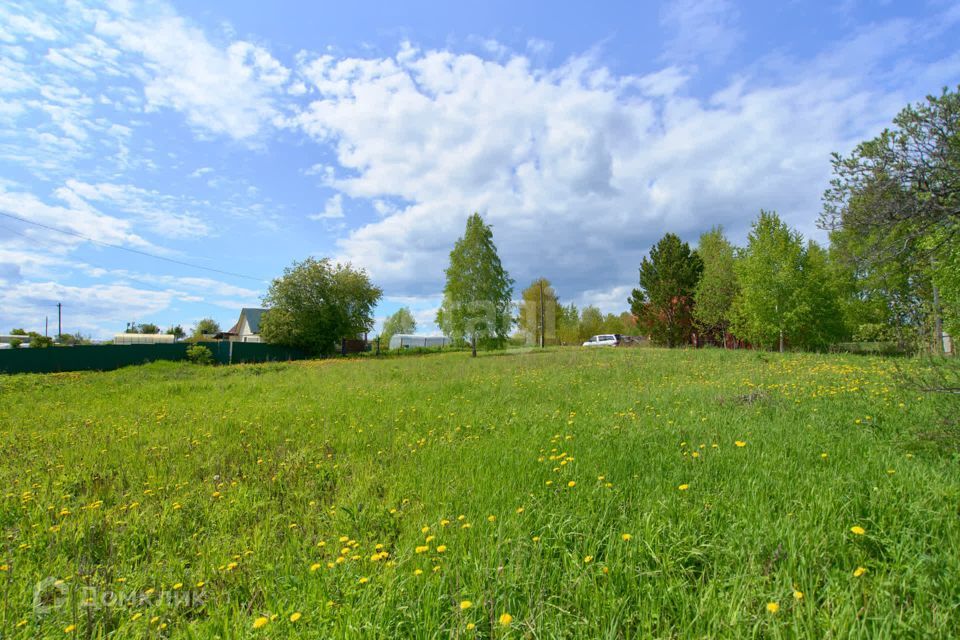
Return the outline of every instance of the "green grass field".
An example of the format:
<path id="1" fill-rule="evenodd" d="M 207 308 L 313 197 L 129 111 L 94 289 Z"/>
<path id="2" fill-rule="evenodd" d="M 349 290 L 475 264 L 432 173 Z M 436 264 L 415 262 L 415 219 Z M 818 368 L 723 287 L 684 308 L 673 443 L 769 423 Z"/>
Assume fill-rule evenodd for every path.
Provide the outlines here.
<path id="1" fill-rule="evenodd" d="M 472 360 L 465 354 L 209 368 L 165 362 L 108 373 L 0 377 L 0 433 L 2 638 L 339 638 L 956 637 L 960 623 L 960 477 L 956 445 L 937 399 L 898 389 L 892 361 L 875 358 L 703 351 L 569 350 L 488 355 Z"/>

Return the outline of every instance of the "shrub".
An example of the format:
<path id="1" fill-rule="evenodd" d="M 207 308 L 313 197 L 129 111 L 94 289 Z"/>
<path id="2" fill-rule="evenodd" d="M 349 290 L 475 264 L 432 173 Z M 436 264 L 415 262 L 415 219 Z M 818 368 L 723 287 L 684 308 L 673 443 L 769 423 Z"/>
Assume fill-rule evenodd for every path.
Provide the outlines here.
<path id="1" fill-rule="evenodd" d="M 208 347 L 201 345 L 193 345 L 186 349 L 186 356 L 189 361 L 195 364 L 204 365 L 208 365 L 213 364 L 214 361 L 212 352 Z"/>

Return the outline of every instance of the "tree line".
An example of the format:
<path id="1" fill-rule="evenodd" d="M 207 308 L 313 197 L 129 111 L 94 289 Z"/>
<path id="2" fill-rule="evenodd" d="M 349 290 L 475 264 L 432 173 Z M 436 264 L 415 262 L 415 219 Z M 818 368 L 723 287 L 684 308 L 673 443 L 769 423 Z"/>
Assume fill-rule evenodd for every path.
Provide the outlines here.
<path id="1" fill-rule="evenodd" d="M 514 327 L 534 342 L 576 343 L 598 333 L 639 333 L 664 346 L 713 344 L 726 347 L 746 344 L 763 349 L 821 350 L 848 341 L 893 342 L 902 350 L 943 349 L 943 334 L 960 335 L 960 251 L 956 242 L 960 227 L 960 93 L 946 90 L 920 104 L 906 107 L 894 120 L 892 128 L 857 146 L 848 156 L 833 156 L 833 183 L 824 195 L 819 225 L 830 233 L 827 247 L 805 239 L 772 211 L 760 211 L 742 247 L 733 245 L 719 226 L 701 235 L 695 249 L 672 232 L 663 236 L 640 263 L 638 286 L 628 298 L 630 313 L 603 315 L 598 308 L 563 305 L 549 279 L 538 278 L 522 291 L 519 307 L 513 304 L 514 283 L 500 261 L 490 227 L 476 212 L 467 219 L 465 232 L 450 252 L 442 303 L 434 319 L 445 335 L 475 351 L 506 346 Z M 383 293 L 361 268 L 310 258 L 293 265 L 271 283 L 264 300 L 261 338 L 321 355 L 332 354 L 341 338 L 364 335 L 374 328 L 373 312 Z M 416 330 L 411 310 L 403 308 L 386 321 L 382 337 Z"/>

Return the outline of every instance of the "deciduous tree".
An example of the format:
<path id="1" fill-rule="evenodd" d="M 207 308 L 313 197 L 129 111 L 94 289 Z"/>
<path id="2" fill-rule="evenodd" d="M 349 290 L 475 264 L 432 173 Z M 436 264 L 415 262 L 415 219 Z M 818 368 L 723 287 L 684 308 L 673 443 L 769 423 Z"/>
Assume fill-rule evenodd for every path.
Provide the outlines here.
<path id="1" fill-rule="evenodd" d="M 298 348 L 312 354 L 331 355 L 342 338 L 353 338 L 370 330 L 373 325 L 373 310 L 382 295 L 381 289 L 373 285 L 364 270 L 356 270 L 349 264 L 335 264 L 326 258 L 318 260 L 311 257 L 286 269 L 282 276 L 273 280 L 262 302 L 268 309 L 261 321 L 261 336 L 267 342 Z"/>
<path id="2" fill-rule="evenodd" d="M 447 269 L 443 303 L 437 317 L 437 323 L 457 342 L 469 341 L 475 357 L 478 345 L 488 348 L 499 348 L 506 344 L 512 320 L 510 312 L 513 282 L 502 265 L 494 243 L 492 231 L 477 212 L 468 218 L 464 235 L 456 243 L 450 254 L 450 261 Z"/>

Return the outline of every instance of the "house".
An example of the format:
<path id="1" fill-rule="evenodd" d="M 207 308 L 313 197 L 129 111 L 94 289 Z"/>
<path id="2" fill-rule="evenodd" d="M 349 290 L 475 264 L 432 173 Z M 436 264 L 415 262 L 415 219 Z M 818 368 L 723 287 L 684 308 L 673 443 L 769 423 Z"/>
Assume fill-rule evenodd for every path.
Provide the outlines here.
<path id="1" fill-rule="evenodd" d="M 225 339 L 231 341 L 261 343 L 260 332 L 260 328 L 262 317 L 267 310 L 263 308 L 243 308 L 236 324 L 227 331 L 216 334 L 217 339 Z"/>

